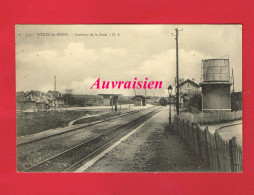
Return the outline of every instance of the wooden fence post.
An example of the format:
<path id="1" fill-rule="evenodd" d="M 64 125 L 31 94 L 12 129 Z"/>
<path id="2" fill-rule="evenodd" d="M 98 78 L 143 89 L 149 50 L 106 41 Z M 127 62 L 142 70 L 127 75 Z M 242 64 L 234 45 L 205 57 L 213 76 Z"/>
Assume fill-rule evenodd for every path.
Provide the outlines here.
<path id="1" fill-rule="evenodd" d="M 206 150 L 206 155 L 208 166 L 211 170 L 211 168 L 209 156 L 209 150 L 208 146 L 209 148 L 208 137 L 208 127 L 207 125 L 204 131 L 205 131 L 205 144 L 206 148 L 205 146 Z"/>
<path id="2" fill-rule="evenodd" d="M 182 138 L 184 142 L 188 144 L 193 153 L 202 160 L 207 163 L 207 167 L 212 171 L 234 172 L 238 172 L 242 171 L 242 148 L 237 144 L 236 137 L 233 137 L 229 142 L 224 140 L 221 136 L 217 130 L 214 134 L 209 133 L 208 126 L 203 130 L 201 130 L 199 124 L 192 123 L 188 120 L 181 120 L 180 117 L 176 116 L 174 123 L 175 128 L 175 132 Z M 222 120 L 226 120 L 235 116 L 228 112 L 227 113 L 223 112 L 214 113 L 209 115 L 208 114 L 204 121 L 208 121 L 217 118 L 217 116 Z"/>
<path id="3" fill-rule="evenodd" d="M 193 136 L 193 145 L 194 145 L 197 156 L 199 156 L 200 160 L 202 155 L 201 155 L 200 140 L 199 131 L 194 124 L 192 124 Z"/>
<path id="4" fill-rule="evenodd" d="M 237 157 L 239 157 L 238 153 L 239 153 L 237 145 L 236 137 L 234 137 L 230 140 L 229 141 L 229 148 L 230 154 L 231 170 L 233 172 L 237 172 L 241 171 L 241 163 L 243 162 L 239 162 L 239 158 Z M 241 157 L 240 158 L 241 160 Z"/>
<path id="5" fill-rule="evenodd" d="M 218 171 L 221 171 L 220 161 L 219 154 L 219 146 L 218 148 L 219 142 L 219 133 L 217 129 L 214 134 L 215 140 L 215 144 L 216 150 L 215 148 L 217 159 L 218 167 Z"/>
<path id="6" fill-rule="evenodd" d="M 201 128 L 200 130 L 199 126 L 195 126 L 194 130 L 196 131 L 197 135 L 197 137 L 196 137 L 198 149 L 199 155 L 200 158 L 203 159 L 202 150 L 201 146 L 202 148 L 201 140 Z"/>
<path id="7" fill-rule="evenodd" d="M 188 119 L 186 127 L 188 138 L 187 137 L 189 145 L 191 146 L 190 132 L 190 124 Z"/>
<path id="8" fill-rule="evenodd" d="M 191 129 L 190 128 L 191 134 L 191 146 L 195 154 L 197 154 L 195 144 L 195 140 L 194 136 L 195 138 L 195 133 L 193 125 L 193 124 L 192 122 L 190 127 Z"/>

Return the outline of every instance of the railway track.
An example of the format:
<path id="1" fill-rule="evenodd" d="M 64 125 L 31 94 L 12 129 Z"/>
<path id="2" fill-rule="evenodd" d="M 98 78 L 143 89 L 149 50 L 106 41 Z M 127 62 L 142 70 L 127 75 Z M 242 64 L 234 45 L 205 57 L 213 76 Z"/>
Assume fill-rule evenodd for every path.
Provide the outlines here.
<path id="1" fill-rule="evenodd" d="M 41 140 L 43 140 L 53 137 L 58 136 L 60 135 L 69 133 L 83 128 L 98 124 L 111 120 L 118 118 L 120 118 L 126 116 L 146 110 L 147 109 L 139 109 L 141 110 L 137 110 L 126 112 L 118 116 L 116 116 L 112 117 L 97 121 L 87 124 L 83 126 L 71 129 L 67 131 L 60 132 L 55 134 L 49 135 L 35 139 L 31 140 L 25 142 L 17 143 L 17 147 L 32 143 L 37 142 Z"/>
<path id="2" fill-rule="evenodd" d="M 82 164 L 92 158 L 97 154 L 103 151 L 109 147 L 118 140 L 129 132 L 134 128 L 142 124 L 150 118 L 159 111 L 163 107 L 159 107 L 149 112 L 144 115 L 129 122 L 125 124 L 120 125 L 114 128 L 104 132 L 71 148 L 40 162 L 21 171 L 22 172 L 72 172 L 76 169 Z"/>
<path id="3" fill-rule="evenodd" d="M 135 114 L 131 114 L 122 119 L 121 118 L 90 127 L 85 127 L 81 129 L 67 133 L 58 136 L 48 137 L 48 139 L 39 140 L 36 142 L 34 142 L 23 145 L 17 147 L 17 153 L 18 171 L 21 171 L 31 166 L 43 161 L 72 147 L 106 131 L 115 127 L 118 125 L 124 124 L 130 121 L 151 111 L 157 107 L 151 107 L 153 108 L 146 109 L 142 111 Z"/>

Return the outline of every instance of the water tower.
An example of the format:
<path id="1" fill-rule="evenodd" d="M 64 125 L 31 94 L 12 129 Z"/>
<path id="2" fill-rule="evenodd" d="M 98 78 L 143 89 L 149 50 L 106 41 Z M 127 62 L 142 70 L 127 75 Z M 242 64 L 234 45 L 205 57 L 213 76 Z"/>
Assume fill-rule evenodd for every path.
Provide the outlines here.
<path id="1" fill-rule="evenodd" d="M 231 111 L 231 101 L 230 88 L 231 84 L 230 79 L 230 74 L 229 59 L 205 59 L 207 60 L 202 60 L 201 71 L 202 78 L 200 83 L 202 90 L 202 111 Z"/>

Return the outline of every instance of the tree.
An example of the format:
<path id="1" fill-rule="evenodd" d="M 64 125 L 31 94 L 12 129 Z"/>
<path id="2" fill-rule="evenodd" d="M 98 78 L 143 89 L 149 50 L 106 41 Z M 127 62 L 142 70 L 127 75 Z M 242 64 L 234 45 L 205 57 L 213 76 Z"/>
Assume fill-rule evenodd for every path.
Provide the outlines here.
<path id="1" fill-rule="evenodd" d="M 159 102 L 162 106 L 166 106 L 167 104 L 167 102 L 165 98 L 163 97 L 161 98 L 160 98 Z"/>
<path id="2" fill-rule="evenodd" d="M 199 110 L 200 112 L 202 109 L 202 95 L 197 93 L 197 94 L 192 95 L 189 100 L 189 105 Z"/>

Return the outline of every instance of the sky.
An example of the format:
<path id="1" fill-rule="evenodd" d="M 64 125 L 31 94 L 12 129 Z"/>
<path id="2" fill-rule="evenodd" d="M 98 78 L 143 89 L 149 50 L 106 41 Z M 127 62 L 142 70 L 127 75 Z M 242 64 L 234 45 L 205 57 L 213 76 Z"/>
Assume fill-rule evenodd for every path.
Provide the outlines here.
<path id="1" fill-rule="evenodd" d="M 109 93 L 129 95 L 134 95 L 134 89 L 89 89 L 96 81 L 100 77 L 102 81 L 133 81 L 136 76 L 138 80 L 144 81 L 146 77 L 151 81 L 162 81 L 162 89 L 146 89 L 147 95 L 168 96 L 167 88 L 170 84 L 173 85 L 176 74 L 176 42 L 172 33 L 175 33 L 175 28 L 183 29 L 179 35 L 179 77 L 186 79 L 194 79 L 196 83 L 200 83 L 201 73 L 201 60 L 206 59 L 229 58 L 230 62 L 230 68 L 234 70 L 235 91 L 242 91 L 242 25 L 16 25 L 16 91 L 23 91 L 38 90 L 46 92 L 50 90 L 54 90 L 54 76 L 56 76 L 57 82 L 57 90 L 63 92 L 67 89 L 72 89 L 74 94 L 92 94 Z M 144 89 L 137 89 L 136 94 L 145 95 Z M 69 36 L 57 36 L 57 33 L 67 33 Z M 49 33 L 47 37 L 37 33 Z M 109 36 L 98 36 L 107 34 Z"/>

